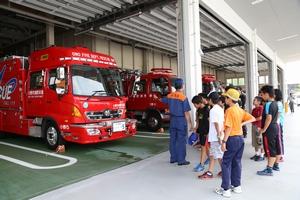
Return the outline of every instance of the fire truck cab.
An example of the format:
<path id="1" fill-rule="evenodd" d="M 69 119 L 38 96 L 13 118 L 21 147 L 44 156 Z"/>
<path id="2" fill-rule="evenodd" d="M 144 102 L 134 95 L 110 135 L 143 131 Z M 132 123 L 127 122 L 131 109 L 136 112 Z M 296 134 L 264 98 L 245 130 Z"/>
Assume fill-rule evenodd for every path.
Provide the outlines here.
<path id="1" fill-rule="evenodd" d="M 124 90 L 128 97 L 127 106 L 127 114 L 130 118 L 134 118 L 141 122 L 145 124 L 150 131 L 156 131 L 161 128 L 164 121 L 169 121 L 168 106 L 162 103 L 160 99 L 168 95 L 172 90 L 176 89 L 173 87 L 176 76 L 172 73 L 171 69 L 161 68 L 153 68 L 150 73 L 144 74 L 140 74 L 139 72 L 130 70 L 126 70 L 121 73 L 124 87 Z"/>
<path id="2" fill-rule="evenodd" d="M 44 138 L 49 148 L 54 149 L 61 143 L 66 141 L 84 144 L 89 143 L 95 143 L 122 138 L 134 135 L 136 132 L 136 120 L 127 119 L 125 115 L 127 98 L 124 96 L 121 78 L 114 59 L 110 56 L 93 52 L 86 48 L 81 47 L 67 48 L 54 46 L 45 49 L 36 51 L 31 54 L 29 58 L 13 56 L 0 60 L 0 132 L 10 133 L 14 133 L 22 135 Z"/>

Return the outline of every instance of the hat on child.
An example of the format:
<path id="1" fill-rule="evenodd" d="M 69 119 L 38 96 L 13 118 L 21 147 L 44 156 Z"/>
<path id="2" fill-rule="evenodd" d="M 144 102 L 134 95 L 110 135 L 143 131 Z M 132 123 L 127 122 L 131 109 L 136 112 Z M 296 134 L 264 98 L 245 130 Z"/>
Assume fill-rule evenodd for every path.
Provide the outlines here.
<path id="1" fill-rule="evenodd" d="M 223 93 L 222 95 L 227 97 L 235 101 L 238 101 L 240 96 L 240 94 L 237 90 L 230 88 L 232 89 L 228 89 L 227 92 Z"/>

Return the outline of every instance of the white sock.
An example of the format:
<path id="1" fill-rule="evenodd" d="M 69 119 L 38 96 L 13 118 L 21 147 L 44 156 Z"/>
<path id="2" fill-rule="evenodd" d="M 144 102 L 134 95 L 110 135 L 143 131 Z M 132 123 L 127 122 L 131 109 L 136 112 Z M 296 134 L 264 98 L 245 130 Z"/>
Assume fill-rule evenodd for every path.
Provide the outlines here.
<path id="1" fill-rule="evenodd" d="M 263 157 L 264 157 L 264 153 L 261 153 L 260 156 Z"/>

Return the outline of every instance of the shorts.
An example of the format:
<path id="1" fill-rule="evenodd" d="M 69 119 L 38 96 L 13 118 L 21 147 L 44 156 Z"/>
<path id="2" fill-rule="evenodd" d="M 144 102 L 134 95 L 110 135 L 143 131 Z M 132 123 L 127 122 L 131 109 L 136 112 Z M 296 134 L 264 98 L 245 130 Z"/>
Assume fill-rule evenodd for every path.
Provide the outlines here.
<path id="1" fill-rule="evenodd" d="M 252 146 L 255 148 L 262 148 L 262 142 L 263 144 L 262 140 L 262 136 L 263 135 L 259 134 L 257 126 L 252 126 Z"/>
<path id="2" fill-rule="evenodd" d="M 201 146 L 205 146 L 207 138 L 207 135 L 203 134 L 200 133 L 199 136 L 199 141 Z"/>
<path id="3" fill-rule="evenodd" d="M 221 144 L 219 142 L 213 141 L 215 142 L 210 142 L 210 146 L 209 153 L 210 156 L 213 156 L 214 159 L 222 159 L 224 153 L 221 149 Z"/>
<path id="4" fill-rule="evenodd" d="M 263 142 L 265 154 L 268 156 L 266 157 L 276 157 L 276 155 L 281 155 L 282 153 L 281 142 L 280 135 L 280 129 L 278 124 L 276 123 L 272 123 L 274 124 L 270 124 L 267 130 L 263 135 Z"/>

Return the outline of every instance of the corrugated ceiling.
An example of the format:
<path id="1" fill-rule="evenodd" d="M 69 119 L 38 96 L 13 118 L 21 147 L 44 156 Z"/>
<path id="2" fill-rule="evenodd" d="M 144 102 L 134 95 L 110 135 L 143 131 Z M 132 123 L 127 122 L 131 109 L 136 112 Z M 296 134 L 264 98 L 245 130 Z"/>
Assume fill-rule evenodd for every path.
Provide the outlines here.
<path id="1" fill-rule="evenodd" d="M 177 54 L 177 36 L 176 5 L 174 2 L 169 4 L 157 7 L 146 12 L 139 12 L 131 16 L 130 15 L 99 27 L 95 31 L 105 32 L 114 35 L 129 39 L 133 41 L 172 52 Z M 201 44 L 204 54 L 202 57 L 202 61 L 210 64 L 220 69 L 225 69 L 238 72 L 245 72 L 245 47 L 242 40 L 234 35 L 225 27 L 204 11 L 200 11 Z M 129 6 L 144 2 L 141 0 L 137 1 L 131 0 L 9 0 L 10 2 L 37 10 L 68 20 L 79 25 L 91 21 L 96 20 L 100 17 L 117 11 L 124 10 Z M 227 46 L 237 44 L 235 47 L 225 48 Z"/>

